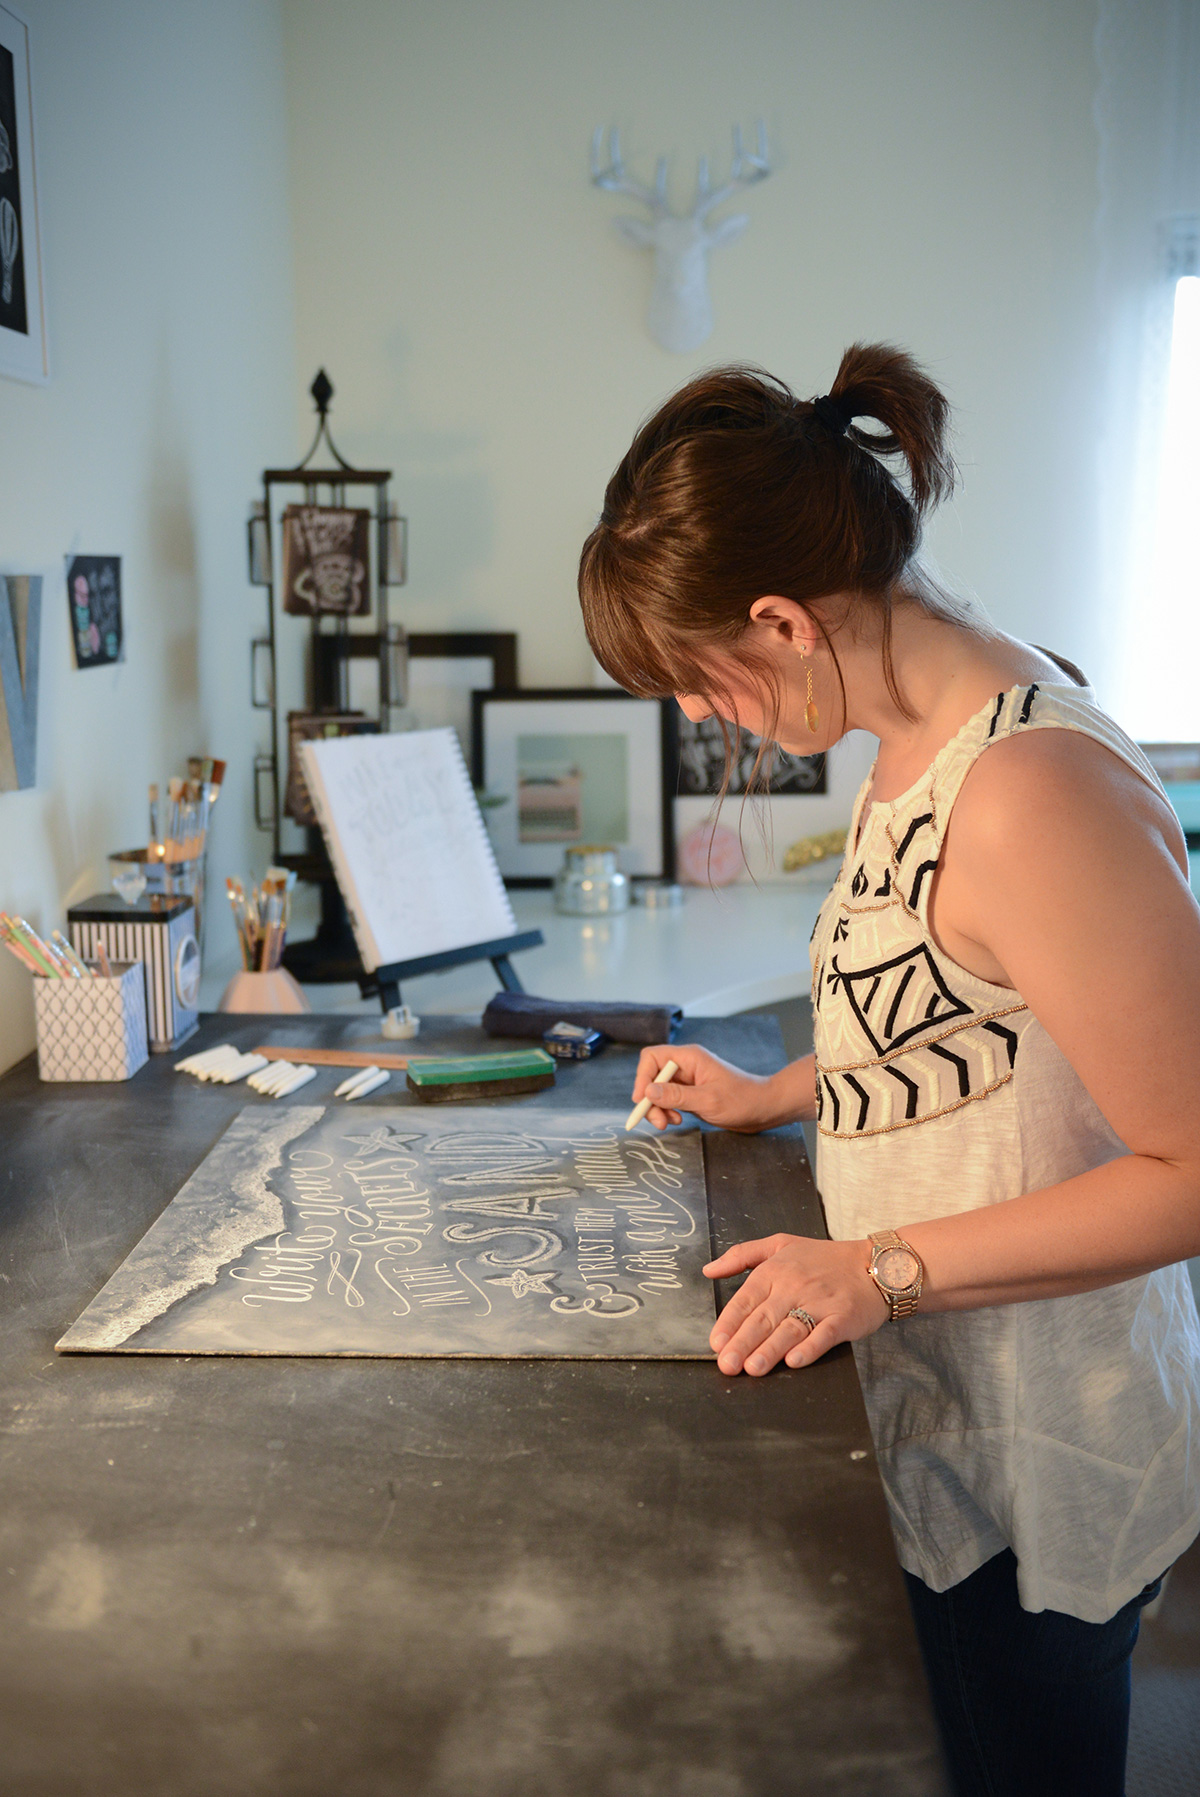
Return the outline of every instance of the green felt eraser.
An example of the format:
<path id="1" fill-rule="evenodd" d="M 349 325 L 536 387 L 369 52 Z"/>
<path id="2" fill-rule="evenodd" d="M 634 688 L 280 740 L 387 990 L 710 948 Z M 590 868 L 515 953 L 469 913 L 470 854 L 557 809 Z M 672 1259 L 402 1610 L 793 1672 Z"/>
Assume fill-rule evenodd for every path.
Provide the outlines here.
<path id="1" fill-rule="evenodd" d="M 556 1065 L 554 1058 L 540 1048 L 470 1056 L 433 1058 L 410 1064 L 407 1074 L 408 1089 L 421 1100 L 428 1102 L 464 1101 L 514 1095 L 542 1090 L 554 1085 Z"/>

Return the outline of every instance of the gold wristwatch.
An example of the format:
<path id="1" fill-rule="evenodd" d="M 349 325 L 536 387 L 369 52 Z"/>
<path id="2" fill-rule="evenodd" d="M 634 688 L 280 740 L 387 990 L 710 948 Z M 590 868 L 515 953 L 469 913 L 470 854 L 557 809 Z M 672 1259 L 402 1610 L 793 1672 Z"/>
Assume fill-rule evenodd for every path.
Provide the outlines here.
<path id="1" fill-rule="evenodd" d="M 924 1267 L 917 1253 L 893 1231 L 870 1232 L 869 1241 L 874 1245 L 868 1273 L 889 1306 L 891 1321 L 907 1317 L 917 1312 L 924 1281 Z"/>

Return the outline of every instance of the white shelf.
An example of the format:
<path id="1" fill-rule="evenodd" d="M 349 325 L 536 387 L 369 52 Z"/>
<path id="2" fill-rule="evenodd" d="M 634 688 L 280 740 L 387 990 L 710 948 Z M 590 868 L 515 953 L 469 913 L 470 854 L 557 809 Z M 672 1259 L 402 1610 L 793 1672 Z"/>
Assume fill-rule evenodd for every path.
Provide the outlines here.
<path id="1" fill-rule="evenodd" d="M 798 876 L 794 884 L 738 885 L 718 890 L 687 888 L 680 909 L 647 911 L 638 905 L 613 918 L 568 917 L 555 913 L 549 889 L 515 891 L 511 896 L 520 929 L 541 928 L 546 942 L 513 958 L 525 989 L 546 997 L 678 1004 L 690 1015 L 722 1016 L 809 993 L 808 941 L 837 864 L 832 862 L 815 877 L 815 870 Z M 402 995 L 418 1014 L 474 1013 L 482 1010 L 497 988 L 490 964 L 486 962 L 406 981 Z M 305 987 L 314 1010 L 378 1013 L 378 1000 L 362 1001 L 355 985 Z M 201 1003 L 204 1009 L 214 1009 L 233 968 L 215 967 L 204 974 Z"/>

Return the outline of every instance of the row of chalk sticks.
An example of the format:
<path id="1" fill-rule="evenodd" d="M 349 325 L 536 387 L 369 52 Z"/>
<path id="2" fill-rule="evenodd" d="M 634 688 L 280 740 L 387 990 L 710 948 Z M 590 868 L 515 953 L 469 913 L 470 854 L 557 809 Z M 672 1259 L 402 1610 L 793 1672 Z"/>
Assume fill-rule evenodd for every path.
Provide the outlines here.
<path id="1" fill-rule="evenodd" d="M 228 1043 L 176 1061 L 174 1071 L 192 1074 L 204 1082 L 230 1084 L 246 1079 L 250 1088 L 265 1096 L 283 1098 L 298 1090 L 316 1077 L 317 1069 L 312 1065 L 270 1060 L 262 1054 L 241 1052 Z M 352 1101 L 366 1096 L 388 1082 L 391 1076 L 388 1070 L 371 1065 L 359 1069 L 336 1088 L 334 1096 Z"/>

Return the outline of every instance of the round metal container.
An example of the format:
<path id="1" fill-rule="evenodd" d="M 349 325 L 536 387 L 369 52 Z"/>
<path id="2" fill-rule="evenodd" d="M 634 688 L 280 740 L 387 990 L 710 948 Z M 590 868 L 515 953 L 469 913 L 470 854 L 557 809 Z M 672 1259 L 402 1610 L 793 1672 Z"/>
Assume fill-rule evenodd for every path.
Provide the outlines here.
<path id="1" fill-rule="evenodd" d="M 684 902 L 684 892 L 682 886 L 673 883 L 657 882 L 635 884 L 633 891 L 633 903 L 649 910 L 667 910 L 679 908 Z"/>
<path id="2" fill-rule="evenodd" d="M 555 878 L 554 899 L 556 911 L 572 915 L 599 915 L 626 911 L 629 903 L 629 880 L 618 870 L 616 849 L 601 845 L 581 845 L 566 849 L 563 867 Z"/>

